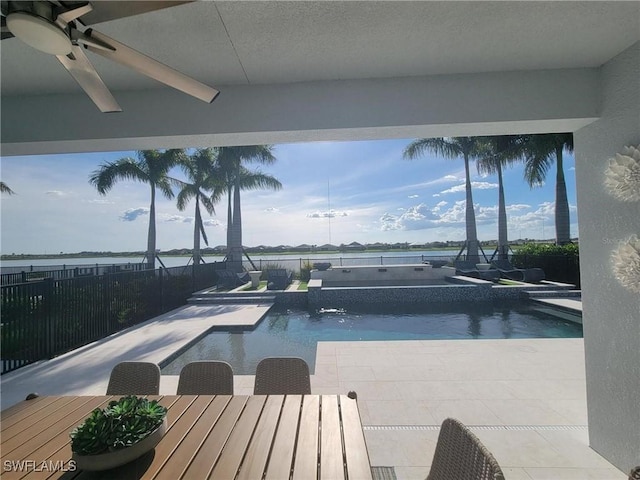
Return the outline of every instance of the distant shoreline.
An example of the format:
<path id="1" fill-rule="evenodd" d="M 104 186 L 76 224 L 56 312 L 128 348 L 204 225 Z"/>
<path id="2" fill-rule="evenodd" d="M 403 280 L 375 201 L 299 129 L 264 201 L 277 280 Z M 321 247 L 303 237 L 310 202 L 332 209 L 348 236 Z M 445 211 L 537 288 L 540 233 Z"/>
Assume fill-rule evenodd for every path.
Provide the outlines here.
<path id="1" fill-rule="evenodd" d="M 456 251 L 460 249 L 460 246 L 451 246 L 447 247 L 423 247 L 401 248 L 374 248 L 334 250 L 267 250 L 259 252 L 247 250 L 247 255 L 258 257 L 264 255 L 302 255 L 311 253 L 316 254 L 327 254 L 377 252 L 412 251 L 441 251 L 445 250 Z M 80 252 L 76 253 L 52 254 L 1 254 L 0 260 L 12 261 L 17 260 L 25 260 L 87 258 L 113 257 L 128 258 L 144 258 L 146 252 Z M 162 258 L 163 256 L 172 257 L 188 257 L 192 256 L 192 252 L 179 251 L 181 252 L 168 251 L 157 253 Z M 224 255 L 224 252 L 201 251 L 202 256 L 220 255 Z M 495 248 L 495 245 L 488 245 L 482 247 L 488 249 Z"/>

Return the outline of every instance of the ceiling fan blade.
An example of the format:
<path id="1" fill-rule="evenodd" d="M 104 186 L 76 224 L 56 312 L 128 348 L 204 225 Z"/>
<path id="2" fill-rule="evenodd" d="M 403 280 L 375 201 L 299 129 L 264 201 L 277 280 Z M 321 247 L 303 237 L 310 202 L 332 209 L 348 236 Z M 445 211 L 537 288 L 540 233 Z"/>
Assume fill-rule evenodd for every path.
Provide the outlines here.
<path id="1" fill-rule="evenodd" d="M 84 14 L 80 20 L 83 25 L 90 25 L 127 17 L 180 5 L 186 3 L 190 3 L 194 0 L 178 1 L 148 1 L 96 1 L 92 3 L 93 9 L 91 12 Z M 63 1 L 62 4 L 67 8 L 73 8 L 75 4 L 84 2 Z"/>
<path id="2" fill-rule="evenodd" d="M 149 77 L 208 103 L 212 102 L 219 93 L 219 91 L 165 65 L 95 30 L 89 29 L 84 32 L 88 37 L 109 45 L 115 48 L 115 52 L 87 45 L 87 49 L 97 54 L 133 69 Z"/>
<path id="3" fill-rule="evenodd" d="M 76 6 L 70 9 L 64 10 L 59 13 L 56 18 L 56 23 L 60 20 L 64 23 L 63 27 L 70 22 L 76 19 L 81 16 L 85 15 L 93 10 L 92 6 L 89 2 L 85 2 L 85 4 Z"/>
<path id="4" fill-rule="evenodd" d="M 11 38 L 15 36 L 9 31 L 9 30 L 6 23 L 6 17 L 2 16 L 1 19 L 1 39 L 3 40 L 7 38 Z"/>
<path id="5" fill-rule="evenodd" d="M 65 67 L 80 86 L 102 112 L 120 112 L 122 110 L 86 56 L 81 47 L 73 45 L 72 50 L 73 59 L 63 55 L 56 56 L 60 63 Z"/>

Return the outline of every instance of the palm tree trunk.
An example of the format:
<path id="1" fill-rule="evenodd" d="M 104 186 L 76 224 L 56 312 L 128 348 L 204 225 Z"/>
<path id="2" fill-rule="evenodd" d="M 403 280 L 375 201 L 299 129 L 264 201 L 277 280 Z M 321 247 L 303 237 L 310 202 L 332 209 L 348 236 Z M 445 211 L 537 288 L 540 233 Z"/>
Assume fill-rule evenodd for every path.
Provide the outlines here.
<path id="1" fill-rule="evenodd" d="M 156 243 L 156 235 L 155 212 L 155 186 L 152 182 L 151 187 L 151 199 L 149 216 L 148 239 L 148 243 L 146 257 L 148 268 L 155 269 Z"/>
<path id="2" fill-rule="evenodd" d="M 196 195 L 195 210 L 195 215 L 194 238 L 193 256 L 193 260 L 195 267 L 201 263 L 200 246 L 200 234 L 202 222 L 199 205 L 199 197 L 200 196 Z"/>
<path id="3" fill-rule="evenodd" d="M 233 220 L 232 211 L 232 188 L 230 185 L 228 188 L 228 201 L 227 224 L 227 238 L 226 242 L 227 251 L 227 255 L 231 254 L 230 253 L 233 242 L 232 231 Z"/>
<path id="4" fill-rule="evenodd" d="M 465 175 L 466 179 L 465 183 L 466 199 L 466 232 L 467 260 L 475 263 L 479 262 L 478 243 L 475 216 L 474 207 L 473 203 L 471 185 L 469 167 L 469 160 L 468 155 L 465 151 L 464 157 L 465 169 Z"/>
<path id="5" fill-rule="evenodd" d="M 501 163 L 498 161 L 496 166 L 499 186 L 499 200 L 498 223 L 498 259 L 507 259 L 509 246 L 508 245 L 508 236 L 506 212 L 505 197 L 504 192 Z"/>
<path id="6" fill-rule="evenodd" d="M 228 268 L 232 269 L 235 271 L 242 271 L 242 259 L 243 255 L 242 248 L 242 228 L 241 221 L 239 172 L 237 172 L 233 194 L 233 216 L 231 229 L 232 233 L 231 238 L 231 246 L 228 253 L 228 262 L 229 260 Z"/>
<path id="7" fill-rule="evenodd" d="M 556 146 L 556 165 L 557 169 L 556 176 L 556 194 L 555 217 L 556 239 L 556 243 L 560 245 L 566 244 L 570 242 L 570 225 L 569 208 L 563 166 L 563 144 Z"/>

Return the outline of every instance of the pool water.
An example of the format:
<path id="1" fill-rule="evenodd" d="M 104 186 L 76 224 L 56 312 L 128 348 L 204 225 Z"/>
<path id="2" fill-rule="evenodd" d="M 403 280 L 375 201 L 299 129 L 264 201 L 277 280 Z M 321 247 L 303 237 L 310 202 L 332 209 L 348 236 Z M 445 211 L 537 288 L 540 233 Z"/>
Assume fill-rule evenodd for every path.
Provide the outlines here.
<path id="1" fill-rule="evenodd" d="M 253 330 L 214 330 L 162 368 L 162 374 L 177 375 L 183 366 L 192 361 L 203 360 L 224 360 L 231 364 L 235 374 L 254 374 L 257 363 L 263 358 L 270 356 L 297 356 L 305 359 L 313 372 L 315 364 L 316 344 L 320 341 L 356 341 L 452 339 L 549 338 L 582 338 L 582 326 L 578 324 L 545 312 L 538 311 L 527 304 L 506 304 L 498 305 L 474 304 L 409 307 L 403 306 L 400 312 L 398 306 L 368 308 L 363 306 L 340 309 L 328 308 L 310 311 L 298 309 L 272 308 Z"/>

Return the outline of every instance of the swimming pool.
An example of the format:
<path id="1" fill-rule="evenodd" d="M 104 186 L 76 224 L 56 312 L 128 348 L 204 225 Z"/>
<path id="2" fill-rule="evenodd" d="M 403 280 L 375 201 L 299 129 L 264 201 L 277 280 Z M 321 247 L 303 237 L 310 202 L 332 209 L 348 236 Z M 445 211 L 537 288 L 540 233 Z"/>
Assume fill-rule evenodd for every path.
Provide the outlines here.
<path id="1" fill-rule="evenodd" d="M 330 309 L 311 310 L 272 308 L 254 330 L 213 330 L 161 369 L 164 375 L 177 375 L 183 366 L 192 361 L 201 360 L 224 360 L 231 364 L 235 374 L 254 374 L 257 363 L 263 358 L 269 356 L 297 356 L 305 359 L 313 372 L 315 364 L 316 345 L 318 341 L 416 340 L 433 339 L 488 339 L 511 338 L 582 338 L 582 325 L 537 310 L 528 304 L 514 303 L 495 305 L 484 303 L 448 304 L 415 307 L 403 306 L 402 311 L 398 311 L 398 306 L 376 307 L 357 306 L 346 309 Z"/>

